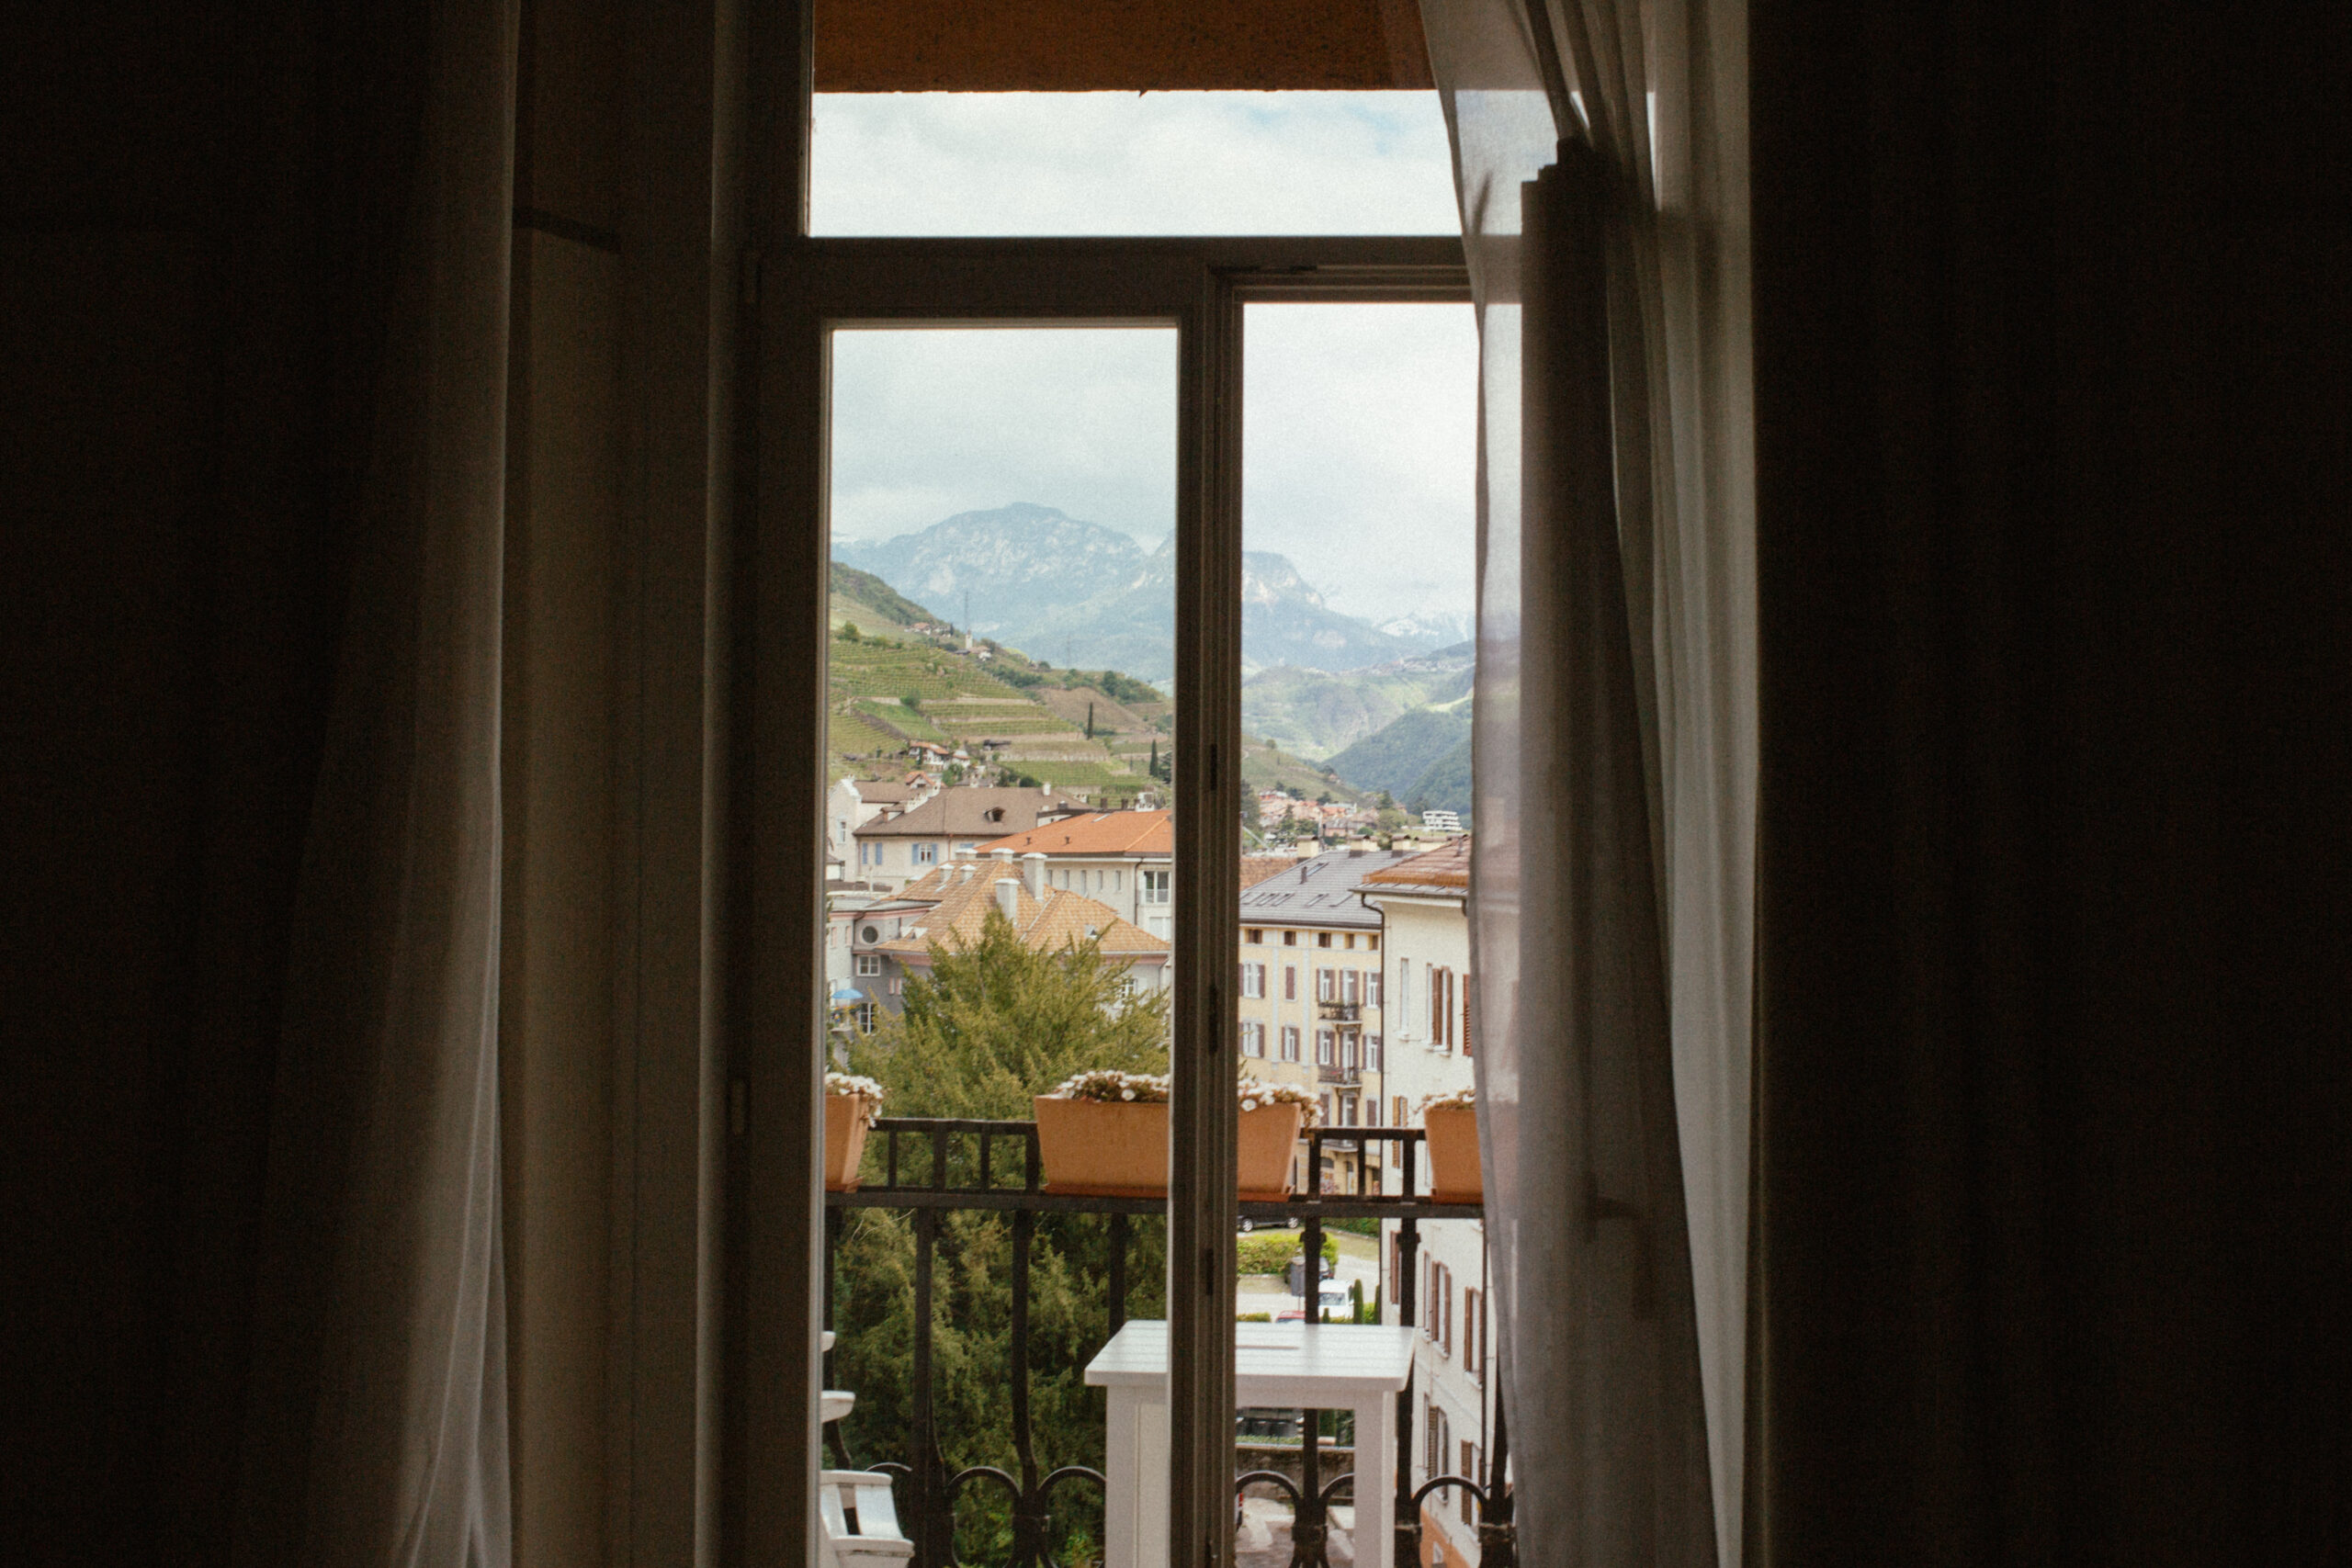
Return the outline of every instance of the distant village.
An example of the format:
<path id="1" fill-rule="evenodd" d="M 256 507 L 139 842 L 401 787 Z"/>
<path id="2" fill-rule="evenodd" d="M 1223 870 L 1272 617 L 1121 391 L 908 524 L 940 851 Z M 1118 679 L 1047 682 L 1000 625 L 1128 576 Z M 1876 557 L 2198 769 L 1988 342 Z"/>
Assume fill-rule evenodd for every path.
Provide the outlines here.
<path id="1" fill-rule="evenodd" d="M 998 918 L 1022 945 L 1042 955 L 1091 946 L 1139 991 L 1170 989 L 1174 944 L 1173 705 L 1160 691 L 1114 671 L 1060 668 L 922 615 L 869 575 L 837 566 L 828 745 L 834 774 L 825 805 L 828 902 L 823 973 L 837 1051 L 891 1024 L 943 954 L 976 947 Z M 1235 984 L 1237 1037 L 1244 1073 L 1312 1095 L 1324 1135 L 1295 1145 L 1290 1190 L 1401 1191 L 1404 1171 L 1387 1167 L 1388 1144 L 1331 1135 L 1334 1129 L 1413 1127 L 1429 1100 L 1468 1093 L 1474 1084 L 1467 900 L 1471 840 L 1460 813 L 1414 798 L 1428 757 L 1399 761 L 1396 793 L 1349 786 L 1334 768 L 1245 736 L 1244 776 L 1253 786 L 1242 817 Z M 1479 1472 L 1487 1369 L 1484 1232 L 1476 1220 L 1424 1225 L 1412 1268 L 1422 1333 L 1416 1347 L 1415 1476 Z M 1342 1263 L 1367 1304 L 1396 1309 L 1400 1256 L 1392 1221 L 1369 1255 Z M 1477 1562 L 1476 1529 L 1451 1510 L 1424 1510 L 1429 1565 Z M 1468 679 L 1465 665 L 1425 671 L 1422 701 L 1451 704 Z M 1323 1285 L 1295 1281 L 1272 1313 L 1319 1310 Z M 1466 750 L 1466 719 L 1424 744 Z"/>
<path id="2" fill-rule="evenodd" d="M 1468 900 L 1470 839 L 1444 811 L 1375 842 L 1366 812 L 1268 791 L 1260 795 L 1261 820 L 1312 824 L 1317 835 L 1243 857 L 1238 899 L 1238 1031 L 1244 1071 L 1313 1093 L 1326 1131 L 1318 1176 L 1323 1191 L 1402 1191 L 1402 1171 L 1383 1168 L 1383 1145 L 1329 1138 L 1328 1129 L 1411 1125 L 1423 1103 L 1473 1088 Z M 949 787 L 936 771 L 916 767 L 889 779 L 843 779 L 829 794 L 830 910 L 823 957 L 835 1028 L 865 1032 L 901 1009 L 909 982 L 927 975 L 937 953 L 975 944 L 990 915 L 1001 915 L 1022 943 L 1045 953 L 1084 942 L 1127 967 L 1132 986 L 1169 986 L 1175 890 L 1172 813 L 1165 807 L 1102 811 L 1053 786 Z M 1424 1227 L 1414 1267 L 1425 1332 L 1416 1346 L 1419 1473 L 1476 1472 L 1487 1359 L 1483 1225 L 1468 1221 Z M 1442 1512 L 1424 1515 L 1457 1562 L 1476 1561 L 1475 1530 Z M 1393 1222 L 1384 1235 L 1370 1288 L 1396 1292 L 1398 1260 Z M 1290 1190 L 1306 1189 L 1308 1144 L 1295 1150 Z"/>

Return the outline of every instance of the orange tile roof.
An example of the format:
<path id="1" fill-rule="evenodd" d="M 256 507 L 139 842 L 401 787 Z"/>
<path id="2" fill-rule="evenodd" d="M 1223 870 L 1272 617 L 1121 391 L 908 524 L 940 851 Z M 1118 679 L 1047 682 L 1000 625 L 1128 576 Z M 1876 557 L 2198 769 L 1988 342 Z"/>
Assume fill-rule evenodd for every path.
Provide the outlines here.
<path id="1" fill-rule="evenodd" d="M 1468 889 L 1472 837 L 1466 834 L 1452 840 L 1438 848 L 1363 876 L 1360 886 L 1370 892 L 1385 888 L 1396 892 L 1414 887 L 1430 887 L 1464 891 Z"/>
<path id="2" fill-rule="evenodd" d="M 1036 952 L 1052 952 L 1093 939 L 1105 956 L 1130 963 L 1167 957 L 1170 944 L 1124 919 L 1108 905 L 1069 890 L 1047 889 L 1042 900 L 1017 886 L 1012 923 L 1023 942 Z M 931 945 L 961 946 L 978 942 L 989 912 L 998 907 L 995 884 L 1002 873 L 999 865 L 965 863 L 943 867 L 904 890 L 901 897 L 933 902 L 930 913 L 915 918 L 900 937 L 876 946 L 905 963 L 927 963 Z"/>
<path id="3" fill-rule="evenodd" d="M 1047 855 L 1172 855 L 1171 812 L 1163 810 L 1094 812 L 1044 823 L 1030 830 L 977 845 L 976 853 L 984 856 L 998 849 L 1008 849 L 1018 854 L 1039 852 Z"/>
<path id="4" fill-rule="evenodd" d="M 1241 858 L 1239 886 L 1245 888 L 1295 868 L 1299 863 L 1295 857 L 1285 855 L 1256 856 L 1246 855 Z"/>

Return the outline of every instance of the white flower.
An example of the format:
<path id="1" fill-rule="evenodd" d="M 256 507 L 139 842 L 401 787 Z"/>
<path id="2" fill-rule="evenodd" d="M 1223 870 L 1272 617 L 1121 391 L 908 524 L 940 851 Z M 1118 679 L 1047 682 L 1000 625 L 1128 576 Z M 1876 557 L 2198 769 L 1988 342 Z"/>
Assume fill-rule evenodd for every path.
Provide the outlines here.
<path id="1" fill-rule="evenodd" d="M 1244 1099 L 1240 1104 L 1240 1110 L 1247 1111 L 1254 1111 L 1259 1108 L 1259 1101 L 1252 1099 Z"/>
<path id="2" fill-rule="evenodd" d="M 1124 1100 L 1132 1101 L 1135 1098 L 1135 1092 L 1133 1089 L 1122 1089 L 1120 1097 Z"/>

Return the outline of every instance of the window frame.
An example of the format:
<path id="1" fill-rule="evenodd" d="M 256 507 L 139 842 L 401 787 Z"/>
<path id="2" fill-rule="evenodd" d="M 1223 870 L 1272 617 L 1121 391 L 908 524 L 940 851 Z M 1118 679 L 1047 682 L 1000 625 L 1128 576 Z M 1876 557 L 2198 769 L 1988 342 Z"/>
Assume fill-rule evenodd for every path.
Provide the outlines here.
<path id="1" fill-rule="evenodd" d="M 1170 1258 L 1170 1562 L 1231 1563 L 1232 1322 L 1234 1194 L 1231 1179 L 1238 1023 L 1226 991 L 1239 931 L 1239 806 L 1241 352 L 1244 307 L 1254 302 L 1465 302 L 1470 297 L 1460 240 L 1447 236 L 930 239 L 806 238 L 797 239 L 775 256 L 746 256 L 743 290 L 757 317 L 753 470 L 731 504 L 752 546 L 740 607 L 752 660 L 741 726 L 752 740 L 746 845 L 823 841 L 823 751 L 806 743 L 821 724 L 826 661 L 830 347 L 838 330 L 972 324 L 1175 327 L 1178 345 L 1177 666 L 1199 673 L 1176 715 L 1176 852 L 1166 875 L 1174 952 Z M 729 1142 L 733 1321 L 727 1401 L 741 1413 L 732 1472 L 743 1476 L 746 1540 L 784 1541 L 796 1527 L 814 1554 L 818 1284 L 823 1274 L 821 1201 L 823 854 L 814 854 L 745 860 L 737 870 L 745 935 L 735 957 L 747 988 L 738 1081 L 754 1112 Z M 796 152 L 806 157 L 806 38 Z"/>

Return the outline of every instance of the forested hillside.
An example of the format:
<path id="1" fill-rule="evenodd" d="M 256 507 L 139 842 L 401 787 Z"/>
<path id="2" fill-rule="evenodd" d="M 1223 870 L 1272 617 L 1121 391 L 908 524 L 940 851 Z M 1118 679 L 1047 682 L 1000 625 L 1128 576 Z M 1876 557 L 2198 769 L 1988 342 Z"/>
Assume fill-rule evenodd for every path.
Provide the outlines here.
<path id="1" fill-rule="evenodd" d="M 1411 795 L 1430 772 L 1469 739 L 1470 720 L 1466 704 L 1442 709 L 1419 709 L 1402 715 L 1378 731 L 1329 758 L 1327 764 L 1346 783 L 1368 792 L 1388 791 L 1400 804 L 1409 805 Z"/>

